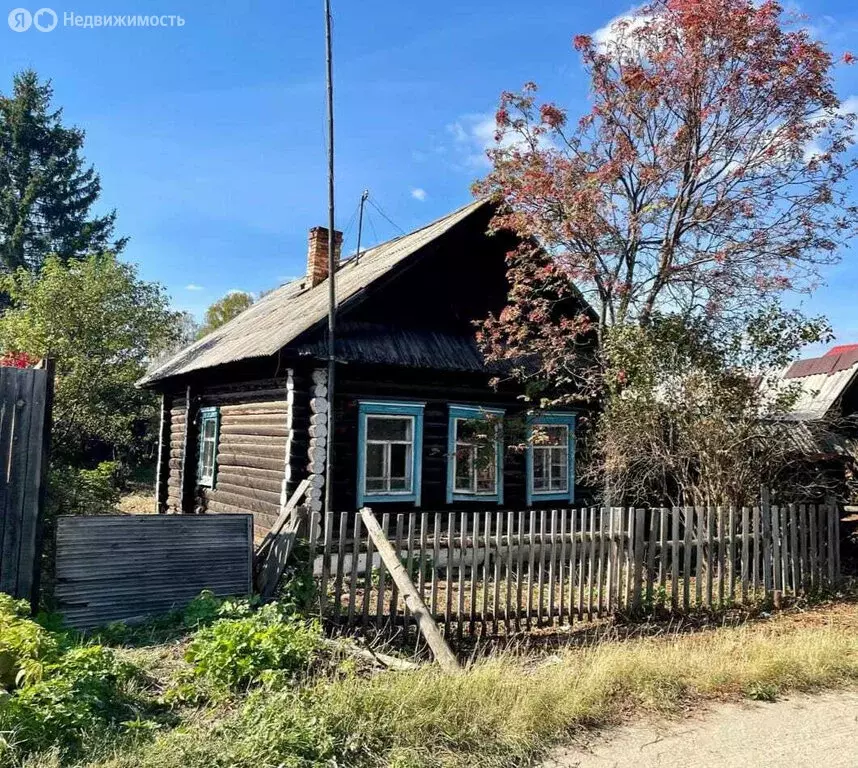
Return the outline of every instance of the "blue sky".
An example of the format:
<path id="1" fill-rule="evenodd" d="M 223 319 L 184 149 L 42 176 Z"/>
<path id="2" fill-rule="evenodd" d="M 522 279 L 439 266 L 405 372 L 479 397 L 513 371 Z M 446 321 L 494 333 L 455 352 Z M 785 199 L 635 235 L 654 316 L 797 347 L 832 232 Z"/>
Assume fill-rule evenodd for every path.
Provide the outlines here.
<path id="1" fill-rule="evenodd" d="M 207 305 L 232 288 L 258 292 L 304 272 L 307 229 L 326 222 L 323 19 L 321 1 L 211 3 L 179 0 L 59 4 L 53 1 L 61 23 L 53 32 L 14 32 L 0 19 L 0 91 L 7 91 L 13 72 L 28 66 L 53 79 L 57 104 L 64 107 L 66 119 L 87 131 L 86 156 L 102 174 L 104 206 L 118 209 L 118 232 L 131 238 L 125 257 L 139 263 L 143 277 L 164 282 L 177 306 L 200 315 Z M 573 34 L 593 32 L 630 8 L 629 2 L 587 3 L 549 0 L 528 4 L 507 0 L 421 3 L 404 0 L 334 0 L 338 227 L 346 229 L 365 187 L 395 225 L 407 231 L 470 200 L 469 183 L 484 172 L 482 151 L 492 132 L 491 118 L 499 92 L 532 80 L 573 114 L 586 110 L 587 84 L 570 44 Z M 812 300 L 811 308 L 831 316 L 841 340 L 858 340 L 858 248 L 827 273 L 828 283 Z M 809 22 L 836 54 L 854 48 L 858 35 L 858 8 L 845 0 L 827 0 L 800 5 Z M 187 21 L 181 28 L 72 28 L 61 24 L 66 14 L 178 14 Z M 397 235 L 397 230 L 372 208 L 366 230 L 369 242 Z M 838 88 L 843 98 L 858 95 L 858 67 L 838 70 Z M 356 226 L 346 230 L 346 251 L 355 247 Z"/>

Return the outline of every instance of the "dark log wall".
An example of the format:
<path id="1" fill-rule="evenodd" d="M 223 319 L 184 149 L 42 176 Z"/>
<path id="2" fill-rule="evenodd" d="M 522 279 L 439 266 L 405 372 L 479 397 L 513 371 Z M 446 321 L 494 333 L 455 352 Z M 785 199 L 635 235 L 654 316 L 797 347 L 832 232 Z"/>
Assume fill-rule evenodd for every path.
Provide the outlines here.
<path id="1" fill-rule="evenodd" d="M 219 406 L 220 424 L 216 474 L 214 488 L 197 488 L 195 511 L 221 513 L 252 512 L 254 517 L 254 538 L 259 539 L 268 531 L 279 513 L 283 480 L 286 474 L 286 449 L 289 433 L 289 406 L 287 396 L 286 378 L 237 386 L 211 387 L 200 392 L 198 407 Z M 198 449 L 195 441 L 193 448 L 195 456 Z"/>
<path id="2" fill-rule="evenodd" d="M 171 406 L 169 412 L 169 444 L 168 465 L 166 511 L 174 513 L 182 511 L 181 475 L 185 438 L 186 414 L 186 399 L 185 392 L 180 392 L 170 397 Z"/>
<path id="3" fill-rule="evenodd" d="M 359 400 L 393 400 L 425 402 L 423 446 L 422 495 L 421 508 L 428 510 L 460 509 L 473 510 L 487 508 L 522 509 L 526 507 L 525 457 L 523 453 L 506 451 L 504 462 L 504 497 L 502 506 L 481 500 L 448 504 L 446 500 L 447 465 L 448 409 L 449 403 L 504 408 L 508 417 L 522 413 L 523 407 L 515 392 L 499 392 L 488 385 L 488 377 L 474 374 L 458 374 L 349 365 L 338 368 L 335 398 L 335 454 L 334 507 L 339 510 L 356 510 L 358 407 Z M 414 504 L 378 503 L 379 511 L 414 511 Z M 563 506 L 559 501 L 533 505 L 552 507 Z"/>
<path id="4" fill-rule="evenodd" d="M 192 389 L 190 430 L 187 435 L 189 500 L 182 504 L 182 473 L 185 439 L 187 399 L 184 393 L 174 395 L 169 413 L 170 423 L 169 475 L 167 481 L 167 512 L 252 513 L 254 518 L 254 538 L 258 540 L 267 532 L 279 513 L 284 479 L 291 477 L 306 467 L 306 441 L 300 448 L 300 440 L 290 456 L 287 469 L 287 447 L 290 435 L 290 401 L 287 376 L 251 382 L 205 386 L 199 383 Z M 196 425 L 200 407 L 218 406 L 220 415 L 217 472 L 213 488 L 199 487 L 196 482 L 198 447 Z M 306 413 L 306 392 L 298 392 L 294 411 Z M 300 481 L 299 477 L 288 481 L 287 494 Z"/>

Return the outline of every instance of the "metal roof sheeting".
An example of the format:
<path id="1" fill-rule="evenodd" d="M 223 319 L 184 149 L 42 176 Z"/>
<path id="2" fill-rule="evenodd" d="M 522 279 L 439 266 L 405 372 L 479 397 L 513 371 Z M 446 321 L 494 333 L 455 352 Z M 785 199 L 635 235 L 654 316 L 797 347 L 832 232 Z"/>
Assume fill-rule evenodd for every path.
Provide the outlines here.
<path id="1" fill-rule="evenodd" d="M 797 388 L 797 398 L 791 409 L 791 417 L 801 420 L 815 420 L 824 418 L 847 390 L 858 373 L 858 348 L 823 357 L 797 361 L 783 370 L 772 386 L 774 392 L 785 392 L 789 388 Z"/>
<path id="2" fill-rule="evenodd" d="M 180 352 L 144 376 L 137 384 L 146 385 L 159 380 L 241 360 L 272 355 L 325 318 L 328 311 L 328 284 L 326 280 L 311 288 L 306 286 L 306 277 L 276 289 L 232 320 Z M 338 306 L 355 297 L 373 283 L 487 204 L 488 200 L 477 200 L 420 229 L 367 250 L 360 257 L 346 260 L 336 272 L 336 297 Z"/>

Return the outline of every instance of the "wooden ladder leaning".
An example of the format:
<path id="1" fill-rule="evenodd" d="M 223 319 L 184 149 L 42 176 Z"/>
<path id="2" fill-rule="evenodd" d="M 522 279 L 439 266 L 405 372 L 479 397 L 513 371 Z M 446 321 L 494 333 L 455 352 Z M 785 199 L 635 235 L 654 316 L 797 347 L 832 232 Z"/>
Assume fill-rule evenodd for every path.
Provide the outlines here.
<path id="1" fill-rule="evenodd" d="M 306 507 L 301 504 L 309 488 L 309 480 L 305 479 L 299 485 L 282 509 L 276 521 L 261 543 L 256 553 L 256 561 L 258 565 L 257 578 L 257 591 L 265 601 L 271 598 L 284 571 L 301 525 L 306 515 Z"/>

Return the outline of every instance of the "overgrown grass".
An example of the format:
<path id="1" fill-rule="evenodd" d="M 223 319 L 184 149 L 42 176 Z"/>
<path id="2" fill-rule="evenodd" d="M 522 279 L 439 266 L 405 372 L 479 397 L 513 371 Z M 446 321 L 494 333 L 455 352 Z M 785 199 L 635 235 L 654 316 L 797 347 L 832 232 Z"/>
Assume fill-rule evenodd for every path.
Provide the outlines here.
<path id="1" fill-rule="evenodd" d="M 742 696 L 770 699 L 785 691 L 810 690 L 858 681 L 858 631 L 827 626 L 801 627 L 776 622 L 671 638 L 643 639 L 566 651 L 538 661 L 509 655 L 482 661 L 463 674 L 446 675 L 429 666 L 416 672 L 382 674 L 368 680 L 355 677 L 317 681 L 298 689 L 263 689 L 251 694 L 242 706 L 221 719 L 203 721 L 166 733 L 139 749 L 99 762 L 103 768 L 191 768 L 239 766 L 296 768 L 324 764 L 346 766 L 482 766 L 496 768 L 526 764 L 583 727 L 607 725 L 630 713 L 672 713 L 700 699 Z"/>

